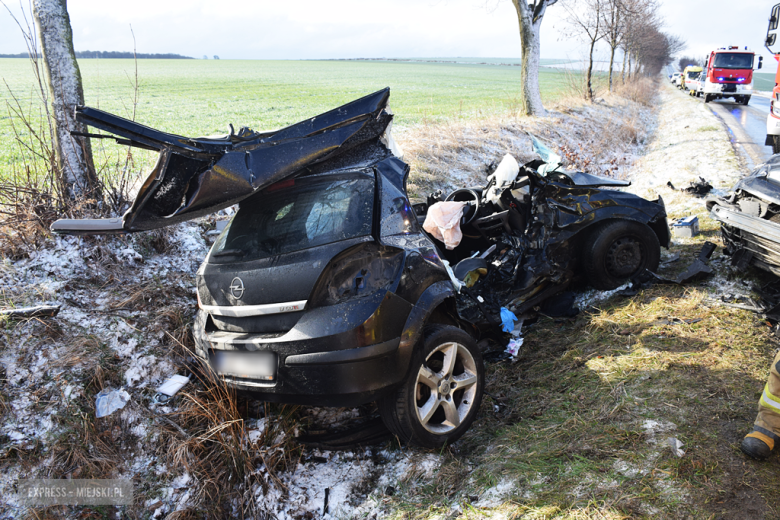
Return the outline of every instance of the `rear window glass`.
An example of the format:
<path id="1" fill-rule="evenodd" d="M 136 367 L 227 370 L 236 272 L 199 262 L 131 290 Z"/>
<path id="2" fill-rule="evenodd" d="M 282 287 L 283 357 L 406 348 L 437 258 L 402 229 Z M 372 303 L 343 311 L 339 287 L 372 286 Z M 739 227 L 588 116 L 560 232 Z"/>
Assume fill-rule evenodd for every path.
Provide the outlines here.
<path id="1" fill-rule="evenodd" d="M 753 65 L 753 54 L 735 53 L 717 53 L 713 63 L 714 68 L 746 69 L 752 69 Z"/>
<path id="2" fill-rule="evenodd" d="M 263 192 L 242 202 L 236 215 L 217 240 L 212 249 L 211 258 L 223 258 L 227 261 L 250 260 L 306 249 L 316 246 L 371 234 L 374 196 L 374 180 L 366 177 L 297 180 L 294 185 L 277 190 Z"/>

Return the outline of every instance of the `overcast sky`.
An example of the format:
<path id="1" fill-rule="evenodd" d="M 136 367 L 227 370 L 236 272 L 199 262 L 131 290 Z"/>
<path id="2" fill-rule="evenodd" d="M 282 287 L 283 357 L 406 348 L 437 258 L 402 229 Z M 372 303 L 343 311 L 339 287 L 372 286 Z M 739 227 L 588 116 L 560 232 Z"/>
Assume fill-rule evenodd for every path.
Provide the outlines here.
<path id="1" fill-rule="evenodd" d="M 195 57 L 219 55 L 223 59 L 305 59 L 375 57 L 519 57 L 519 38 L 516 14 L 510 0 L 299 0 L 275 1 L 137 0 L 126 2 L 99 0 L 70 0 L 68 4 L 76 50 L 132 51 L 131 23 L 135 34 L 138 53 L 175 53 Z M 724 0 L 660 0 L 668 32 L 682 36 L 689 44 L 683 53 L 702 58 L 711 49 L 727 45 L 748 46 L 770 58 L 762 43 L 772 2 L 753 0 L 728 1 Z M 542 28 L 542 58 L 579 58 L 583 57 L 583 45 L 560 36 L 563 25 L 560 6 L 555 5 L 548 9 Z M 19 30 L 6 10 L 0 7 L 0 54 L 25 52 Z M 19 0 L 3 0 L 17 16 L 20 11 Z"/>

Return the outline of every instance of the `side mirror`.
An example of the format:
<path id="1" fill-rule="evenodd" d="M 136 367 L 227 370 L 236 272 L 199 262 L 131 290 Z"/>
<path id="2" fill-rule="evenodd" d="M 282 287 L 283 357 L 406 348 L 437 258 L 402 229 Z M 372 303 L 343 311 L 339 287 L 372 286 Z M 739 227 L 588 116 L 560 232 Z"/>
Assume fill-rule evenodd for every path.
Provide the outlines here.
<path id="1" fill-rule="evenodd" d="M 763 56 L 759 56 L 758 59 L 758 64 L 757 68 L 759 71 L 762 67 L 763 63 Z"/>
<path id="2" fill-rule="evenodd" d="M 773 54 L 777 53 L 771 48 L 776 42 L 777 38 L 778 26 L 780 22 L 780 4 L 776 4 L 772 9 L 768 25 L 767 35 L 765 41 L 765 47 Z"/>

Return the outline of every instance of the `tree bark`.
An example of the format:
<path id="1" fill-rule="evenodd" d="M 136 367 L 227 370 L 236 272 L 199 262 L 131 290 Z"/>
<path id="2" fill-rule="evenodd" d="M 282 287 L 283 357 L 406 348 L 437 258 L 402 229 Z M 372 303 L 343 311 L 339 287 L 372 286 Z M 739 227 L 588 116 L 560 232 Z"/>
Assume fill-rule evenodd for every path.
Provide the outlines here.
<path id="1" fill-rule="evenodd" d="M 52 113 L 54 121 L 54 133 L 59 182 L 66 198 L 72 200 L 79 198 L 100 198 L 100 189 L 95 172 L 90 142 L 88 138 L 71 136 L 71 131 L 86 132 L 85 126 L 77 122 L 74 117 L 74 106 L 85 104 L 81 78 L 72 42 L 72 31 L 68 14 L 66 0 L 34 0 L 33 5 L 35 23 L 41 45 L 45 72 L 52 103 Z"/>
<path id="2" fill-rule="evenodd" d="M 623 54 L 623 60 L 621 72 L 621 81 L 624 85 L 625 84 L 626 78 L 626 68 L 627 64 L 628 54 L 627 50 L 624 49 Z"/>
<path id="3" fill-rule="evenodd" d="M 611 47 L 609 67 L 609 75 L 608 79 L 609 91 L 611 92 L 613 88 L 613 76 L 614 58 L 616 50 L 616 47 Z"/>
<path id="4" fill-rule="evenodd" d="M 589 60 L 586 78 L 587 84 L 587 98 L 590 102 L 593 100 L 592 81 L 593 59 L 593 54 L 596 40 L 592 40 L 590 45 L 589 54 Z"/>
<path id="5" fill-rule="evenodd" d="M 540 28 L 547 6 L 554 4 L 558 0 L 539 0 L 529 5 L 526 0 L 512 0 L 518 16 L 522 55 L 521 62 L 521 112 L 526 115 L 546 116 L 546 111 L 542 103 L 539 86 L 540 44 Z"/>

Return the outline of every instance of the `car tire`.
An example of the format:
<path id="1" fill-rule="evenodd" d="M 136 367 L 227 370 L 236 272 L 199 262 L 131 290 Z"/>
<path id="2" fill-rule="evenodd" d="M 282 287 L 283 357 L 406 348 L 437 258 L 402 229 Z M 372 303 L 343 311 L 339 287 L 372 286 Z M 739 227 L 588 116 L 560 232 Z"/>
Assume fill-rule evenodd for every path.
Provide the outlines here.
<path id="1" fill-rule="evenodd" d="M 656 272 L 660 259 L 660 244 L 656 235 L 647 225 L 627 220 L 618 220 L 604 223 L 595 229 L 589 236 L 584 248 L 583 269 L 588 283 L 596 289 L 605 290 L 615 289 L 645 269 Z"/>
<path id="2" fill-rule="evenodd" d="M 456 441 L 468 430 L 477 415 L 481 402 L 484 386 L 484 368 L 480 351 L 475 341 L 468 333 L 454 326 L 444 325 L 427 326 L 421 342 L 413 353 L 408 378 L 395 392 L 377 402 L 381 417 L 387 428 L 403 442 L 429 448 L 438 448 Z"/>
<path id="3" fill-rule="evenodd" d="M 777 154 L 780 153 L 780 135 L 773 135 L 772 138 L 772 146 L 773 154 Z"/>
<path id="4" fill-rule="evenodd" d="M 744 96 L 743 95 L 742 104 L 747 106 L 748 105 L 751 98 L 751 96 Z"/>
<path id="5" fill-rule="evenodd" d="M 704 102 L 705 104 L 709 103 L 711 99 L 709 94 L 704 94 Z"/>

